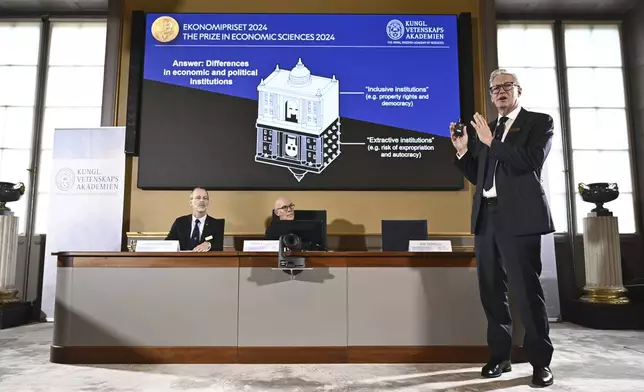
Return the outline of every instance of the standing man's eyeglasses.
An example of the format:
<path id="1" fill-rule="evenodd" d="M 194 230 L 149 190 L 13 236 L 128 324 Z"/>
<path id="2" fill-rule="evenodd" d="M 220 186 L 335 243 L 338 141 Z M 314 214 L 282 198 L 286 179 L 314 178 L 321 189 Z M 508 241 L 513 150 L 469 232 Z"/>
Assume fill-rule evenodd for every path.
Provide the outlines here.
<path id="1" fill-rule="evenodd" d="M 512 90 L 513 86 L 520 87 L 519 85 L 513 82 L 507 82 L 502 84 L 491 86 L 489 90 L 491 94 L 497 94 L 500 92 L 501 88 L 506 92 Z"/>

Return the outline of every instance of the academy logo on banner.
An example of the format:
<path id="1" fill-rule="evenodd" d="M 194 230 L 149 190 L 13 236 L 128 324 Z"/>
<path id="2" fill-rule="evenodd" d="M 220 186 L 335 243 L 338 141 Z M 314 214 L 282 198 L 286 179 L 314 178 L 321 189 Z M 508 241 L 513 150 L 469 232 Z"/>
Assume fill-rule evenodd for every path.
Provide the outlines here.
<path id="1" fill-rule="evenodd" d="M 82 193 L 89 195 L 98 193 L 105 194 L 116 194 L 122 188 L 121 183 L 122 175 L 110 173 L 111 174 L 103 174 L 99 168 L 77 168 L 73 169 L 68 167 L 64 167 L 57 172 L 55 182 L 57 189 L 64 193 L 71 193 L 75 194 Z"/>

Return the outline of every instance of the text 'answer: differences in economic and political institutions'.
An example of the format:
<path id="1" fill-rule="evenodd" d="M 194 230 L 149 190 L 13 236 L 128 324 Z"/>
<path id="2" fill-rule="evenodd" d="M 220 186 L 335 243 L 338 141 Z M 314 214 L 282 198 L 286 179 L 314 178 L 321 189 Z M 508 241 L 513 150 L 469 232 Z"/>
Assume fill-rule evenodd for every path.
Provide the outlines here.
<path id="1" fill-rule="evenodd" d="M 299 41 L 311 43 L 313 41 L 335 41 L 335 34 L 319 33 L 267 33 L 268 26 L 260 24 L 183 24 L 183 40 L 204 41 L 234 41 L 245 42 L 252 41 L 268 44 L 274 41 Z M 247 60 L 232 60 L 210 59 L 201 60 L 173 59 L 171 66 L 163 69 L 163 77 L 189 78 L 188 83 L 193 86 L 233 86 L 235 78 L 244 77 L 259 78 L 260 71 Z M 369 137 L 362 143 L 346 143 L 350 144 L 364 144 L 368 151 L 378 154 L 381 158 L 402 158 L 421 159 L 423 152 L 434 151 L 433 137 Z M 416 101 L 426 101 L 430 99 L 429 86 L 365 86 L 363 91 L 346 92 L 346 94 L 359 95 L 381 107 L 392 107 L 413 108 Z M 442 31 L 424 33 L 410 34 L 409 39 L 442 39 Z M 215 30 L 224 30 L 228 32 L 212 32 Z M 422 38 L 419 34 L 425 34 Z"/>

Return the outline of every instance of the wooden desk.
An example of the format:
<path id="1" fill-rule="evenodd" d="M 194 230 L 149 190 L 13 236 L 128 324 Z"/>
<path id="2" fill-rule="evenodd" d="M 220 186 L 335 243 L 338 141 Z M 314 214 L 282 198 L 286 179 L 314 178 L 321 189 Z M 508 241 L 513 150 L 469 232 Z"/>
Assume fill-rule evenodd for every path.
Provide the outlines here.
<path id="1" fill-rule="evenodd" d="M 293 277 L 277 269 L 277 254 L 267 253 L 221 252 L 199 253 L 79 253 L 59 253 L 53 342 L 51 348 L 51 362 L 71 364 L 94 363 L 401 363 L 442 362 L 479 363 L 487 360 L 486 321 L 480 304 L 474 255 L 470 252 L 436 253 L 342 252 L 314 252 L 302 253 L 311 269 Z"/>

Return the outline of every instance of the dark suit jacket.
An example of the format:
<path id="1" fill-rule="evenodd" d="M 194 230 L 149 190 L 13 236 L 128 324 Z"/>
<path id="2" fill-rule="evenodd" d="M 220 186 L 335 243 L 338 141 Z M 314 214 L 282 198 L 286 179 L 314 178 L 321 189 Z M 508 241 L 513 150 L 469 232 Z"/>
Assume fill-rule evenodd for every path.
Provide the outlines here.
<path id="1" fill-rule="evenodd" d="M 268 240 L 276 240 L 280 238 L 278 237 L 274 231 L 274 222 L 279 220 L 280 219 L 273 211 L 271 215 L 271 218 L 265 232 L 265 238 Z"/>
<path id="2" fill-rule="evenodd" d="M 210 251 L 223 251 L 223 241 L 224 235 L 225 219 L 216 219 L 210 216 L 206 216 L 205 223 L 200 240 L 200 243 L 204 242 L 205 238 L 212 236 L 212 240 L 207 241 L 211 243 L 211 247 Z M 191 232 L 192 234 L 192 215 L 190 214 L 177 218 L 172 225 L 166 240 L 179 240 L 181 250 L 193 250 L 189 247 Z"/>
<path id="3" fill-rule="evenodd" d="M 473 185 L 477 185 L 472 207 L 471 222 L 471 231 L 476 234 L 483 189 L 486 161 L 489 154 L 493 154 L 498 161 L 495 178 L 498 201 L 498 218 L 495 222 L 495 228 L 501 233 L 516 235 L 545 234 L 554 232 L 554 226 L 544 189 L 541 182 L 541 170 L 551 148 L 553 133 L 553 120 L 551 116 L 522 109 L 512 125 L 504 141 L 494 139 L 490 148 L 477 139 L 471 143 L 467 153 L 460 159 L 455 156 L 455 163 Z M 496 125 L 496 119 L 488 125 L 493 132 Z"/>

